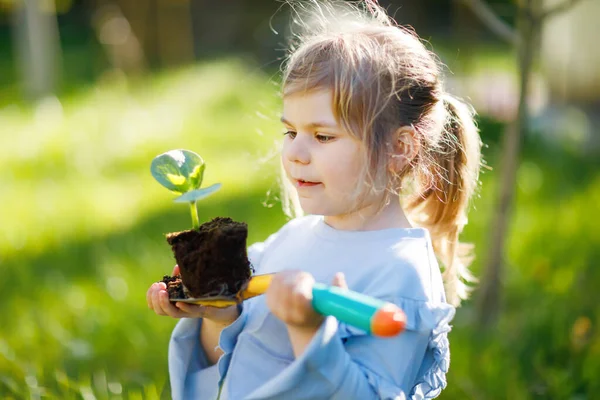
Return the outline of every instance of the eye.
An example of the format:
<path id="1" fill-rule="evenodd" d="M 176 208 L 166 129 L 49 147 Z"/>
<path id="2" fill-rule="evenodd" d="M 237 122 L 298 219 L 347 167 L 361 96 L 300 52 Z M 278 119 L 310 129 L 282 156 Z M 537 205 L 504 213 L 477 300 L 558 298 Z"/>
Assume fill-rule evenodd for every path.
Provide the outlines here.
<path id="1" fill-rule="evenodd" d="M 332 141 L 334 138 L 333 136 L 321 135 L 319 134 L 315 136 L 318 141 L 322 143 L 324 143 Z"/>
<path id="2" fill-rule="evenodd" d="M 295 138 L 297 133 L 293 131 L 289 130 L 285 132 L 284 131 L 284 136 L 288 136 L 292 139 L 294 139 Z"/>

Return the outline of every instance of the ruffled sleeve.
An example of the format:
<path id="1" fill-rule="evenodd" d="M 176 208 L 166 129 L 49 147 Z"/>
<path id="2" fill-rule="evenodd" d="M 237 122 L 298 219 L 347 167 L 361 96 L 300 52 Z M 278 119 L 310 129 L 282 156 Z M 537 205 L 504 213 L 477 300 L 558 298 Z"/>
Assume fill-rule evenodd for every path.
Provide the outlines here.
<path id="1" fill-rule="evenodd" d="M 420 368 L 409 398 L 413 400 L 423 400 L 436 398 L 446 386 L 446 374 L 449 368 L 450 358 L 449 342 L 447 336 L 451 328 L 450 323 L 455 314 L 455 308 L 445 303 L 422 302 L 413 300 L 402 299 L 399 304 L 407 316 L 407 330 L 430 332 L 426 353 Z"/>
<path id="2" fill-rule="evenodd" d="M 407 330 L 397 337 L 381 339 L 368 335 L 363 331 L 339 322 L 334 317 L 327 317 L 304 353 L 278 375 L 250 394 L 248 399 L 278 399 L 283 398 L 306 399 L 382 399 L 386 400 L 419 399 L 431 399 L 437 396 L 446 385 L 445 375 L 449 361 L 449 350 L 446 336 L 455 311 L 453 307 L 444 303 L 435 304 L 423 301 L 402 298 L 392 301 L 404 309 L 407 316 Z"/>

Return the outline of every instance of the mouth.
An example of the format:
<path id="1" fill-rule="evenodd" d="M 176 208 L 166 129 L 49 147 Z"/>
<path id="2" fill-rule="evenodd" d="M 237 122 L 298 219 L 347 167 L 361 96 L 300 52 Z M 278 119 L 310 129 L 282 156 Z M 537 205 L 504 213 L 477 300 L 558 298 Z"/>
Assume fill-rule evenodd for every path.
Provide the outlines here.
<path id="1" fill-rule="evenodd" d="M 321 184 L 321 182 L 317 182 L 309 181 L 301 179 L 294 179 L 295 186 L 298 187 L 313 187 Z"/>

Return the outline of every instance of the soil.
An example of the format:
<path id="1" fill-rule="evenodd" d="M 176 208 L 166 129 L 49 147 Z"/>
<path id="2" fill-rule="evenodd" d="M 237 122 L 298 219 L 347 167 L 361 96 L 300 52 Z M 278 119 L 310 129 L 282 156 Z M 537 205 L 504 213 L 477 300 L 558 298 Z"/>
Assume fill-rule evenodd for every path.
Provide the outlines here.
<path id="1" fill-rule="evenodd" d="M 164 275 L 162 282 L 166 283 L 168 293 L 170 298 L 180 299 L 186 297 L 183 288 L 181 277 L 181 275 L 172 276 Z"/>
<path id="2" fill-rule="evenodd" d="M 167 285 L 170 298 L 200 297 L 220 295 L 225 296 L 231 296 L 236 294 L 253 273 L 253 269 L 247 256 L 247 224 L 240 222 L 236 222 L 229 218 L 219 217 L 201 225 L 198 230 L 190 230 L 167 234 L 167 242 L 171 245 L 176 261 L 179 266 L 181 275 L 173 277 L 165 275 L 163 280 Z"/>

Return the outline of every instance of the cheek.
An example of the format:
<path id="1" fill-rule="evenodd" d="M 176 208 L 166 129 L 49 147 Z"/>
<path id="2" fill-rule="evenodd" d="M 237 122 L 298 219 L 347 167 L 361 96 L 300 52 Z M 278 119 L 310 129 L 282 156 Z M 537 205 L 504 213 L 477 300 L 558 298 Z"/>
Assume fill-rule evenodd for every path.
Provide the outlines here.
<path id="1" fill-rule="evenodd" d="M 281 147 L 280 154 L 280 159 L 282 164 L 286 170 L 287 173 L 288 160 L 287 153 L 288 147 L 284 142 Z"/>
<path id="2" fill-rule="evenodd" d="M 349 185 L 355 186 L 362 173 L 363 162 L 357 150 L 351 147 L 348 149 L 342 149 L 346 151 L 336 152 L 334 156 L 328 156 L 328 175 L 338 181 L 344 183 L 344 186 Z"/>

